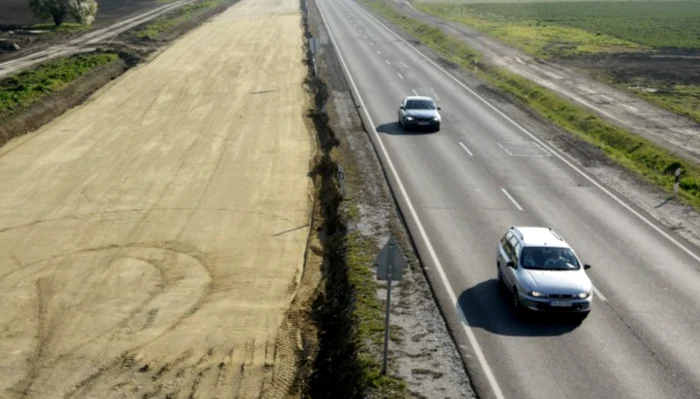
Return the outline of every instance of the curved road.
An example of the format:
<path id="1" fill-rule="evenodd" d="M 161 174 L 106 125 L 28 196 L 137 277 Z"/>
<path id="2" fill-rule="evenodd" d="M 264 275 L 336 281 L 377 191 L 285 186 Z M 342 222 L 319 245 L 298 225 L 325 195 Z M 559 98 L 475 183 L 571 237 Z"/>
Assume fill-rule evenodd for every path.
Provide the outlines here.
<path id="1" fill-rule="evenodd" d="M 316 0 L 331 41 L 335 45 L 355 93 L 359 95 L 364 121 L 377 129 L 372 135 L 430 278 L 461 348 L 481 398 L 700 398 L 700 256 L 697 250 L 585 174 L 565 155 L 518 125 L 480 98 L 350 0 Z M 596 288 L 593 312 L 582 324 L 540 321 L 523 322 L 515 319 L 496 283 L 495 255 L 498 240 L 510 225 L 541 225 L 554 227 L 571 243 L 585 262 L 594 265 L 589 274 Z M 396 122 L 398 105 L 404 96 L 416 93 L 434 97 L 443 109 L 443 130 L 436 134 L 404 134 Z"/>

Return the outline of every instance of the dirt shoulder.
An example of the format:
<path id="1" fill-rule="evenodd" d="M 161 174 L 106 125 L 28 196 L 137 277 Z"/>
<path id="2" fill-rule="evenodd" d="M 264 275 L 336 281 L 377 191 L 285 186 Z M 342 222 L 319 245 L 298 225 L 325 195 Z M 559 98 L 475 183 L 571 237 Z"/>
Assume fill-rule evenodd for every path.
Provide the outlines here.
<path id="1" fill-rule="evenodd" d="M 100 90 L 86 103 L 31 134 L 8 143 L 0 154 L 2 211 L 0 273 L 0 294 L 5 305 L 0 317 L 1 367 L 0 388 L 3 397 L 220 397 L 233 393 L 239 397 L 257 397 L 266 388 L 272 397 L 282 397 L 291 381 L 277 332 L 302 277 L 310 214 L 309 163 L 313 148 L 304 110 L 309 100 L 303 86 L 307 71 L 303 61 L 301 19 L 297 1 L 244 1 L 174 43 L 150 62 L 134 69 Z M 295 339 L 287 347 L 296 348 Z"/>
<path id="2" fill-rule="evenodd" d="M 700 164 L 700 126 L 695 122 L 651 104 L 632 94 L 624 92 L 600 82 L 586 74 L 558 64 L 533 58 L 482 33 L 458 23 L 441 19 L 415 9 L 408 1 L 393 2 L 395 8 L 405 14 L 441 29 L 446 33 L 466 43 L 477 50 L 493 64 L 532 81 L 549 89 L 576 104 L 583 106 L 599 116 L 631 132 L 638 134 L 696 164 Z"/>
<path id="3" fill-rule="evenodd" d="M 375 385 L 371 396 L 385 398 L 470 398 L 475 396 L 463 363 L 447 328 L 402 220 L 377 154 L 363 125 L 350 93 L 348 85 L 314 3 L 309 3 L 310 31 L 319 43 L 316 58 L 327 101 L 324 108 L 331 133 L 328 146 L 332 149 L 330 158 L 344 168 L 346 193 L 344 197 L 336 192 L 339 203 L 338 217 L 342 222 L 332 230 L 343 230 L 336 235 L 341 242 L 337 249 L 342 250 L 343 256 L 336 260 L 339 270 L 330 270 L 328 279 L 336 285 L 328 286 L 325 304 L 318 308 L 322 333 L 315 377 L 311 382 L 310 392 L 318 397 L 367 397 L 366 386 Z M 392 297 L 389 376 L 401 380 L 397 383 L 377 376 L 381 360 L 383 308 L 385 304 L 385 283 L 378 283 L 371 265 L 375 257 L 391 234 L 397 239 L 410 266 L 400 284 L 393 286 Z M 349 321 L 355 320 L 357 327 L 346 326 L 339 315 L 351 314 Z M 337 182 L 336 166 L 331 177 Z M 407 390 L 397 389 L 403 384 Z"/>

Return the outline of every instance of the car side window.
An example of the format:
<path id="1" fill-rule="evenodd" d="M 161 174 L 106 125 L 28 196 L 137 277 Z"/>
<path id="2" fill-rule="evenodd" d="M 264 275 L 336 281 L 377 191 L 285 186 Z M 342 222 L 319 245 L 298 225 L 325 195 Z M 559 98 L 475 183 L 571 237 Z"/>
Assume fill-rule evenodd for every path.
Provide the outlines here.
<path id="1" fill-rule="evenodd" d="M 503 247 L 504 251 L 508 256 L 510 258 L 512 258 L 512 247 L 509 241 L 512 235 L 508 233 L 501 239 L 501 243 Z"/>
<path id="2" fill-rule="evenodd" d="M 514 247 L 512 260 L 517 267 L 519 259 L 519 258 L 522 247 L 523 246 L 518 242 L 517 241 Z"/>

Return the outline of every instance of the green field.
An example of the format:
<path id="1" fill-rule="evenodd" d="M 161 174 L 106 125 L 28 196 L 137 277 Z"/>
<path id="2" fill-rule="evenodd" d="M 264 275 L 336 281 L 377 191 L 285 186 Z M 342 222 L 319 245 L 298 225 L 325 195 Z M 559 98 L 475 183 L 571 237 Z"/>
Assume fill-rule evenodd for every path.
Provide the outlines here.
<path id="1" fill-rule="evenodd" d="M 647 2 L 628 2 L 575 2 L 462 4 L 450 3 L 417 3 L 416 8 L 439 17 L 471 26 L 535 55 L 543 57 L 567 57 L 592 53 L 633 51 L 648 48 L 700 49 L 700 2 L 659 1 Z"/>
<path id="2" fill-rule="evenodd" d="M 48 63 L 35 69 L 22 72 L 11 77 L 0 81 L 0 117 L 4 117 L 29 106 L 53 92 L 60 90 L 95 69 L 115 61 L 119 58 L 117 54 L 108 53 L 102 54 L 81 55 Z"/>

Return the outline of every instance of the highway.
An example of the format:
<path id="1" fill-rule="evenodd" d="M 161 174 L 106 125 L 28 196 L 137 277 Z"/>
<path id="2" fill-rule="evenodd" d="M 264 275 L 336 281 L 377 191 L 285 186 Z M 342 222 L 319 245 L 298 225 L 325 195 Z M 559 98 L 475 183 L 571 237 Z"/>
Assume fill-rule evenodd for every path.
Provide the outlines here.
<path id="1" fill-rule="evenodd" d="M 339 53 L 339 60 L 358 99 L 363 120 L 376 131 L 370 132 L 429 277 L 456 338 L 481 398 L 700 398 L 700 255 L 697 250 L 591 177 L 565 155 L 494 108 L 350 0 L 316 0 L 331 42 Z M 498 241 L 510 225 L 551 226 L 572 245 L 584 262 L 594 267 L 588 272 L 596 288 L 592 314 L 580 325 L 565 322 L 521 321 L 515 318 L 503 293 L 497 288 L 495 258 Z M 431 95 L 442 108 L 442 130 L 434 134 L 405 134 L 397 124 L 398 105 L 405 95 Z"/>

